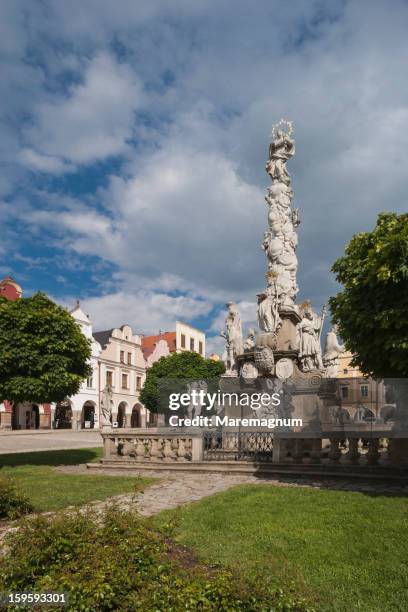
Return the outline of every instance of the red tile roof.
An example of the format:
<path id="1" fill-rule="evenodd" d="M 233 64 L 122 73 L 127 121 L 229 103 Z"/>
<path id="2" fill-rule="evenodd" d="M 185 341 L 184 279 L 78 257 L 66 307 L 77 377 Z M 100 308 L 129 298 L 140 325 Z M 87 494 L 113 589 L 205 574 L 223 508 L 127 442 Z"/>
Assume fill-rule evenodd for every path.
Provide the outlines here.
<path id="1" fill-rule="evenodd" d="M 0 281 L 0 296 L 5 298 L 11 301 L 14 301 L 20 298 L 22 294 L 22 290 L 19 284 L 10 276 L 6 276 L 3 280 Z"/>
<path id="2" fill-rule="evenodd" d="M 167 342 L 170 352 L 176 352 L 176 331 L 173 332 L 165 332 L 161 334 L 148 336 L 144 336 L 142 339 L 142 349 L 145 360 L 149 359 L 148 358 L 153 352 L 157 343 L 161 340 L 165 340 Z"/>

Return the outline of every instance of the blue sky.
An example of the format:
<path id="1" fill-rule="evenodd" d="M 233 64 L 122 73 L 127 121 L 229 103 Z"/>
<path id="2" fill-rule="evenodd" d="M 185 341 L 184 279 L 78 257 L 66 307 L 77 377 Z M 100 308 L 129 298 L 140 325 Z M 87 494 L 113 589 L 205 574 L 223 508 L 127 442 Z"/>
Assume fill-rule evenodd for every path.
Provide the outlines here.
<path id="1" fill-rule="evenodd" d="M 0 5 L 0 43 L 2 78 L 0 82 L 0 156 L 1 274 L 12 274 L 28 293 L 41 289 L 68 306 L 79 297 L 98 330 L 129 322 L 136 331 L 149 333 L 172 328 L 177 318 L 207 329 L 211 348 L 220 349 L 218 334 L 224 319 L 223 304 L 236 299 L 247 325 L 255 318 L 255 295 L 264 285 L 265 257 L 259 245 L 266 225 L 265 189 L 269 183 L 264 167 L 271 124 L 285 116 L 294 121 L 297 152 L 290 164 L 296 203 L 302 213 L 298 248 L 300 298 L 311 298 L 317 310 L 337 289 L 329 268 L 354 233 L 371 229 L 380 210 L 406 211 L 408 127 L 408 81 L 406 77 L 408 6 L 406 1 L 243 1 L 86 0 L 66 2 L 4 0 Z"/>

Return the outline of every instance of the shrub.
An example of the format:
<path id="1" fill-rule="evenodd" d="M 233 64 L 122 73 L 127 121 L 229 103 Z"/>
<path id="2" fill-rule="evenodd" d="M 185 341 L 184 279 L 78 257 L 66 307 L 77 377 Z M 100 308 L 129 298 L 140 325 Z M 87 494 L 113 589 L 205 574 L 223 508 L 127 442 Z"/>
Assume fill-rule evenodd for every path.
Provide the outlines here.
<path id="1" fill-rule="evenodd" d="M 302 603 L 297 604 L 279 592 L 270 593 L 253 591 L 229 572 L 200 566 L 197 562 L 185 568 L 180 560 L 171 556 L 167 542 L 163 536 L 149 529 L 137 514 L 120 510 L 113 505 L 103 515 L 92 513 L 66 513 L 48 517 L 41 516 L 26 520 L 18 531 L 7 539 L 7 552 L 0 560 L 0 591 L 65 592 L 68 598 L 67 610 L 99 611 L 120 610 L 168 611 L 195 610 L 239 611 L 274 610 L 305 610 Z"/>
<path id="2" fill-rule="evenodd" d="M 15 519 L 25 514 L 32 512 L 33 508 L 31 504 L 25 496 L 18 491 L 14 483 L 8 478 L 0 476 L 0 519 Z"/>

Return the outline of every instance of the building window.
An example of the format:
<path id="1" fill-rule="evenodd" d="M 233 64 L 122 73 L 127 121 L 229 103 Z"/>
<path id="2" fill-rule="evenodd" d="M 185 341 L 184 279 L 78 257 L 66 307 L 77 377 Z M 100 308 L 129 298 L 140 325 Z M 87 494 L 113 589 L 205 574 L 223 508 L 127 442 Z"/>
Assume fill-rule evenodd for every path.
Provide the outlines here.
<path id="1" fill-rule="evenodd" d="M 203 342 L 199 341 L 199 351 L 200 355 L 203 355 Z"/>
<path id="2" fill-rule="evenodd" d="M 107 371 L 106 374 L 106 384 L 110 386 L 113 386 L 113 372 L 111 371 Z"/>
<path id="3" fill-rule="evenodd" d="M 185 334 L 181 334 L 181 348 L 185 348 L 186 346 L 186 338 Z"/>
<path id="4" fill-rule="evenodd" d="M 130 353 L 128 353 L 127 357 L 127 361 L 128 365 L 131 365 L 132 363 L 132 354 Z"/>
<path id="5" fill-rule="evenodd" d="M 141 390 L 142 382 L 142 378 L 139 376 L 137 376 L 136 379 L 136 390 L 139 391 Z"/>
<path id="6" fill-rule="evenodd" d="M 120 351 L 120 361 L 121 363 L 125 363 L 125 353 L 124 351 Z"/>
<path id="7" fill-rule="evenodd" d="M 349 387 L 347 386 L 341 386 L 341 395 L 342 399 L 344 399 L 348 398 L 349 394 Z"/>
<path id="8" fill-rule="evenodd" d="M 367 398 L 368 396 L 368 389 L 369 389 L 368 385 L 361 385 L 360 388 L 361 397 Z"/>
<path id="9" fill-rule="evenodd" d="M 190 338 L 190 351 L 194 351 L 195 349 L 195 345 L 194 338 Z"/>
<path id="10" fill-rule="evenodd" d="M 344 370 L 343 368 L 343 373 L 346 374 L 348 373 L 348 369 L 346 367 Z"/>
<path id="11" fill-rule="evenodd" d="M 87 379 L 87 388 L 93 388 L 93 374 L 91 374 Z"/>
<path id="12" fill-rule="evenodd" d="M 124 373 L 122 373 L 122 388 L 124 389 L 128 389 L 128 374 Z"/>

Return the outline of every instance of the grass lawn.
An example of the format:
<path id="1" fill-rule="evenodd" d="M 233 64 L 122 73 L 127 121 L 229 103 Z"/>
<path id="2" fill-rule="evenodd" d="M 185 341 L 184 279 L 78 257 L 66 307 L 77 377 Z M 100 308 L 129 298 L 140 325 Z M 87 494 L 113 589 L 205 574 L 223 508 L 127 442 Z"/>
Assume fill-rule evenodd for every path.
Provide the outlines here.
<path id="1" fill-rule="evenodd" d="M 14 454 L 0 455 L 0 475 L 9 476 L 14 480 L 18 487 L 30 500 L 36 511 L 46 511 L 57 510 L 72 505 L 81 505 L 94 500 L 102 500 L 115 495 L 140 491 L 151 483 L 154 479 L 126 476 L 118 476 L 71 474 L 58 473 L 52 468 L 62 465 L 74 465 L 98 460 L 101 456 L 102 448 L 93 449 L 78 449 L 54 451 L 44 451 Z"/>
<path id="2" fill-rule="evenodd" d="M 303 595 L 319 610 L 351 611 L 408 610 L 408 499 L 400 497 L 374 496 L 357 492 L 277 487 L 266 485 L 249 485 L 237 487 L 176 510 L 163 512 L 154 520 L 157 525 L 172 525 L 172 537 L 178 542 L 193 548 L 203 561 L 235 568 L 244 575 L 258 576 L 260 580 L 271 577 L 286 589 L 294 580 L 298 594 Z"/>

